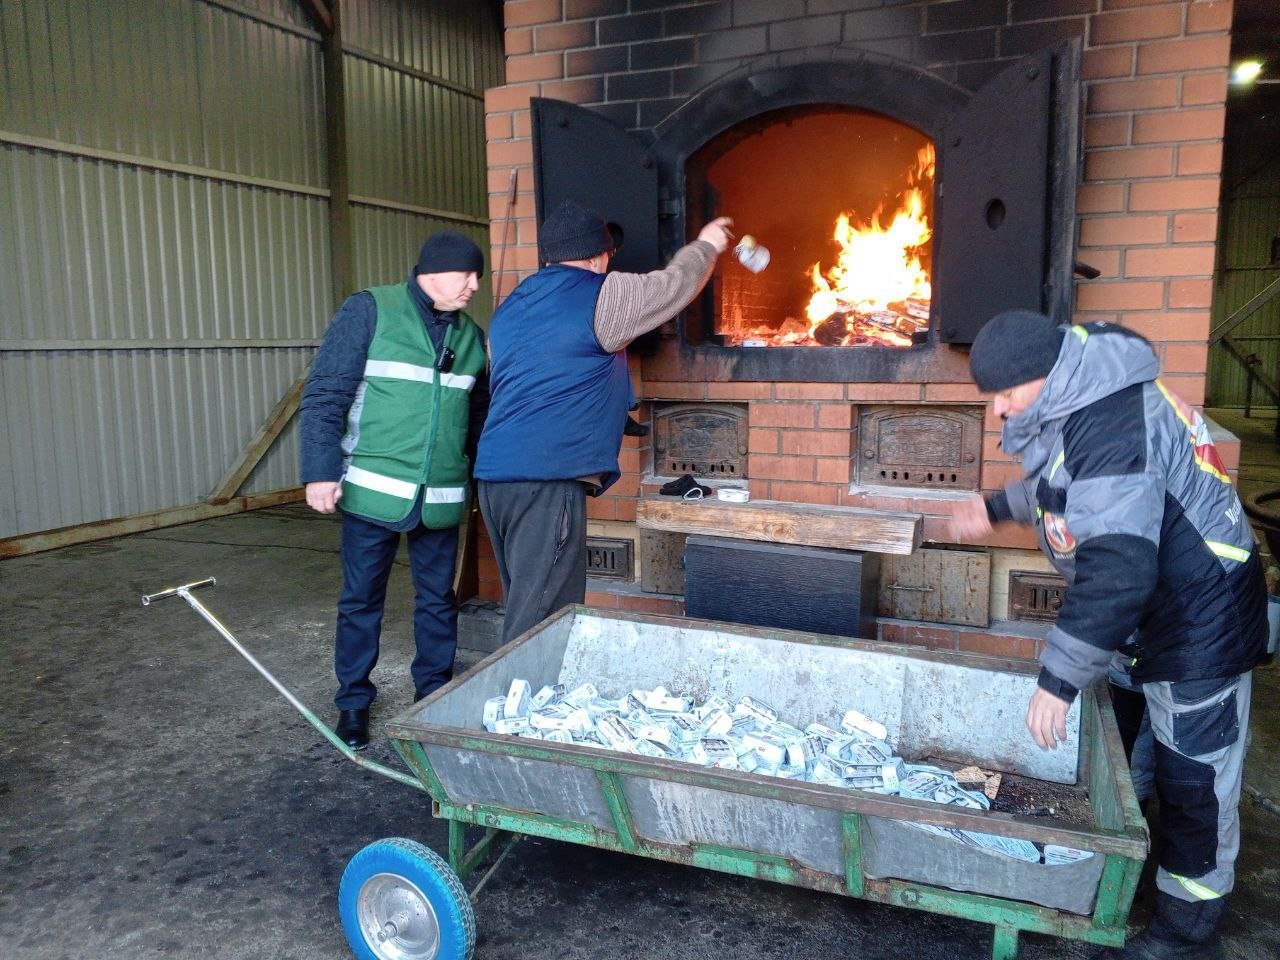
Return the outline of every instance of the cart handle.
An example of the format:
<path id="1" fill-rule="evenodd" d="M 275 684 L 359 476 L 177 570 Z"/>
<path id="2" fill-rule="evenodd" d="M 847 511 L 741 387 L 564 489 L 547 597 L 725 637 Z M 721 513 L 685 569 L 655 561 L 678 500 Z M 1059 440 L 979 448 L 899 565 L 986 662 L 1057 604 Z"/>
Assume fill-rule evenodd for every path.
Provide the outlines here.
<path id="1" fill-rule="evenodd" d="M 142 596 L 142 604 L 147 607 L 154 601 L 176 595 L 184 600 L 207 622 L 246 660 L 317 730 L 348 759 L 360 766 L 409 786 L 426 791 L 426 786 L 419 779 L 369 759 L 362 757 L 344 742 L 321 720 L 257 660 L 251 652 L 242 645 L 211 611 L 192 595 L 191 591 L 200 587 L 216 585 L 216 579 L 212 577 Z"/>

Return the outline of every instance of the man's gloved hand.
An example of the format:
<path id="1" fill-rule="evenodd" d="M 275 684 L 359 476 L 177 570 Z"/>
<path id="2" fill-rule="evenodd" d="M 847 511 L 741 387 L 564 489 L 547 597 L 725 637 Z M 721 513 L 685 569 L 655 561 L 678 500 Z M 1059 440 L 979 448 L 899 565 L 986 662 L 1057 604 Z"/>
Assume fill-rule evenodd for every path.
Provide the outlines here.
<path id="1" fill-rule="evenodd" d="M 689 492 L 695 489 L 701 490 L 701 496 L 710 496 L 713 492 L 711 488 L 698 484 L 692 475 L 686 474 L 663 485 L 659 491 L 661 495 L 686 497 Z"/>

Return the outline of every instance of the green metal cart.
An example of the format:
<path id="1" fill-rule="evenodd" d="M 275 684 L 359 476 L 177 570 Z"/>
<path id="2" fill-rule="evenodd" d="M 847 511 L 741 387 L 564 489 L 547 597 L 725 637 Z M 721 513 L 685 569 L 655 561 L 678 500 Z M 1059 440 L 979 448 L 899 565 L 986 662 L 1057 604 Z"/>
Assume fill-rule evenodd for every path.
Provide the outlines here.
<path id="1" fill-rule="evenodd" d="M 146 599 L 176 593 L 188 601 L 346 755 L 370 769 L 429 791 L 435 816 L 448 820 L 448 861 L 412 839 L 394 838 L 366 846 L 346 867 L 339 892 L 340 913 L 354 953 L 368 960 L 469 960 L 475 947 L 475 919 L 463 881 L 473 876 L 503 843 L 507 846 L 482 876 L 481 887 L 520 836 L 540 836 L 992 924 L 992 960 L 1015 959 L 1021 930 L 1119 946 L 1149 843 L 1105 689 L 1088 690 L 1068 714 L 1068 739 L 1057 751 L 1040 752 L 1022 727 L 1025 704 L 1035 685 L 1034 666 L 1016 661 L 763 628 L 572 607 L 564 609 L 388 723 L 387 732 L 413 777 L 356 755 L 258 664 L 190 593 L 190 584 Z M 523 739 L 485 732 L 480 721 L 485 700 L 505 692 L 515 677 L 541 684 L 594 682 L 606 695 L 662 685 L 685 696 L 759 697 L 789 719 L 827 721 L 852 706 L 882 721 L 903 756 L 948 758 L 1050 783 L 1075 786 L 1088 813 L 1086 826 L 963 808 L 603 750 L 592 746 Z M 1072 848 L 1092 855 L 1063 865 L 1028 863 L 921 828 L 931 825 Z"/>

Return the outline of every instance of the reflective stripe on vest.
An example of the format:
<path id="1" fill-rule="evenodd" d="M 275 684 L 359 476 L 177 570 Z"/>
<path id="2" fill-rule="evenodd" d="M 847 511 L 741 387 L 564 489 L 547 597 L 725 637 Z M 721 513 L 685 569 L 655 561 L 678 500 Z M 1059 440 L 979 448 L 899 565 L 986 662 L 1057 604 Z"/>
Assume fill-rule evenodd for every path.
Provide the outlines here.
<path id="1" fill-rule="evenodd" d="M 424 503 L 465 503 L 467 489 L 464 485 L 458 487 L 425 487 L 424 492 Z"/>
<path id="2" fill-rule="evenodd" d="M 1251 551 L 1224 543 L 1206 540 L 1205 543 L 1211 550 L 1217 556 L 1243 563 L 1248 561 Z"/>
<path id="3" fill-rule="evenodd" d="M 433 368 L 395 361 L 367 360 L 364 371 L 365 377 L 380 377 L 390 379 L 408 380 L 425 383 L 435 382 L 437 371 Z M 445 387 L 468 390 L 474 386 L 476 378 L 472 376 L 440 373 L 440 384 Z"/>
<path id="4" fill-rule="evenodd" d="M 417 485 L 411 482 L 407 482 L 353 466 L 348 466 L 344 478 L 349 483 L 403 499 L 411 499 L 416 495 Z"/>

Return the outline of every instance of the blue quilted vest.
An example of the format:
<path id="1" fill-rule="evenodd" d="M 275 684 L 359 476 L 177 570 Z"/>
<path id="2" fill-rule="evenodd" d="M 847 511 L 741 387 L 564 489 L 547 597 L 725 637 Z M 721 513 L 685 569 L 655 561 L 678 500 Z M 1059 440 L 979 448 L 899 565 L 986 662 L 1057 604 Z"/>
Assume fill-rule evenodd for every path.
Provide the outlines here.
<path id="1" fill-rule="evenodd" d="M 494 314 L 489 332 L 492 401 L 480 443 L 473 475 L 478 479 L 499 482 L 573 479 L 600 474 L 603 478 L 601 493 L 619 478 L 618 455 L 631 390 L 625 352 L 605 353 L 594 332 L 594 312 L 604 275 L 565 265 L 549 265 L 523 281 Z"/>

